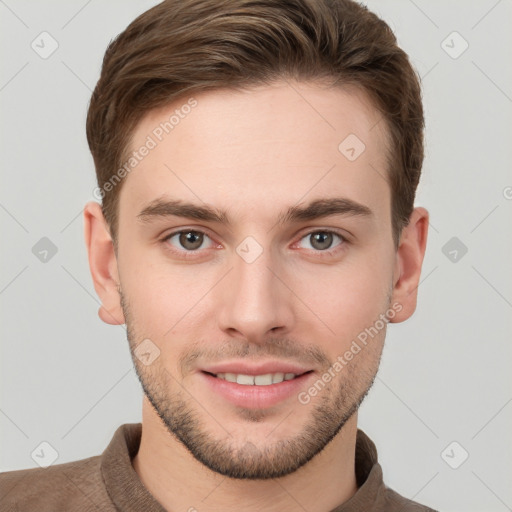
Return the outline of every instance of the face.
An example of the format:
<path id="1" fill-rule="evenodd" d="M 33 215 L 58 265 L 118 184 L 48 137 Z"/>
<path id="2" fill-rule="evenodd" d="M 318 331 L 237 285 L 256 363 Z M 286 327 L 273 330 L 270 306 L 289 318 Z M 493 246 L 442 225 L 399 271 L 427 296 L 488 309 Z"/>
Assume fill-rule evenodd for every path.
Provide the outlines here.
<path id="1" fill-rule="evenodd" d="M 386 320 L 402 307 L 392 302 L 396 254 L 392 240 L 390 191 L 386 176 L 387 138 L 378 114 L 361 92 L 321 87 L 317 84 L 278 83 L 241 92 L 216 91 L 196 94 L 194 108 L 180 109 L 189 98 L 146 116 L 138 125 L 130 146 L 133 151 L 147 143 L 149 135 L 156 144 L 125 179 L 119 200 L 119 233 L 116 269 L 122 306 L 133 354 L 142 340 L 150 364 L 134 355 L 134 364 L 147 397 L 170 432 L 186 446 L 195 458 L 216 472 L 236 478 L 275 478 L 295 471 L 323 450 L 357 409 L 375 378 L 386 331 Z M 178 109 L 182 114 L 170 132 L 157 129 Z"/>

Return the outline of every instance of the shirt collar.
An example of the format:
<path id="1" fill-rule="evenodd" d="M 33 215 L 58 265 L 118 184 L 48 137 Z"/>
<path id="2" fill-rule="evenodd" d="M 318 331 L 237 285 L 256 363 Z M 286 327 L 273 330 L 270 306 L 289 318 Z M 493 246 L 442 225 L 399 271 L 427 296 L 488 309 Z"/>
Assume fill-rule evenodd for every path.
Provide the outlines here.
<path id="1" fill-rule="evenodd" d="M 142 423 L 122 424 L 116 431 L 111 441 L 103 453 L 101 461 L 101 470 L 106 489 L 112 501 L 119 510 L 125 512 L 144 510 L 148 512 L 166 512 L 162 506 L 151 494 L 139 478 L 132 465 L 132 461 L 139 448 L 142 430 Z M 332 510 L 331 512 L 352 512 L 369 509 L 384 486 L 381 467 L 378 463 L 377 451 L 373 442 L 362 430 L 358 430 L 357 435 L 355 454 L 355 471 L 358 490 L 349 500 Z"/>
<path id="2" fill-rule="evenodd" d="M 121 425 L 116 431 L 110 443 L 102 454 L 101 467 L 102 476 L 108 493 L 116 508 L 123 512 L 138 511 L 143 510 L 147 512 L 166 512 L 159 502 L 155 499 L 141 481 L 132 465 L 132 460 L 138 452 L 142 430 L 142 423 Z"/>

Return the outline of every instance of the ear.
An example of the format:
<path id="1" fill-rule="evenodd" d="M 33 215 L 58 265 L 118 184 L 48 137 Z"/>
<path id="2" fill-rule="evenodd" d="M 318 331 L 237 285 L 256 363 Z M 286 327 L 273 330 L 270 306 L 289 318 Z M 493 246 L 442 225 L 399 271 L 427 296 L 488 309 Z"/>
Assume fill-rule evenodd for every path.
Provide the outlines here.
<path id="1" fill-rule="evenodd" d="M 119 277 L 114 246 L 109 230 L 100 205 L 95 202 L 88 202 L 84 209 L 84 218 L 85 242 L 87 247 L 89 264 L 94 286 L 102 304 L 98 312 L 100 318 L 106 323 L 113 325 L 125 324 L 118 288 L 119 284 Z"/>
<path id="2" fill-rule="evenodd" d="M 409 224 L 403 228 L 399 246 L 396 255 L 393 282 L 392 303 L 399 303 L 403 308 L 389 321 L 392 323 L 399 323 L 404 321 L 411 317 L 416 308 L 417 300 L 417 292 L 426 248 L 429 220 L 429 212 L 424 208 L 420 207 L 416 207 L 411 215 Z"/>

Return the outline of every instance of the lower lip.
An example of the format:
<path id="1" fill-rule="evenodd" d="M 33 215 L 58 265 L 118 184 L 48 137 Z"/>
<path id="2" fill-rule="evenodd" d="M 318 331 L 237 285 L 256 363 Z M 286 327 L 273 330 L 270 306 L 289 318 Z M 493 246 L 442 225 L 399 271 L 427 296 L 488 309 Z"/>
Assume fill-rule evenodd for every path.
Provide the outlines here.
<path id="1" fill-rule="evenodd" d="M 297 397 L 300 391 L 305 389 L 305 383 L 312 377 L 313 372 L 307 373 L 290 380 L 286 380 L 279 383 L 264 386 L 252 385 L 244 385 L 231 382 L 225 380 L 204 372 L 200 372 L 201 376 L 216 394 L 221 396 L 236 406 L 252 409 L 262 409 L 274 406 L 291 397 Z"/>

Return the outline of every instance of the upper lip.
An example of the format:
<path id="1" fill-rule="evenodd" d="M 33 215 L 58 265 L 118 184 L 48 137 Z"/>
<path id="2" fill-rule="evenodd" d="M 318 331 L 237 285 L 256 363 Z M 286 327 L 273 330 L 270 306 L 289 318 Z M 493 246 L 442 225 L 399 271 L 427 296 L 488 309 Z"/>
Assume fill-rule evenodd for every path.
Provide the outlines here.
<path id="1" fill-rule="evenodd" d="M 224 373 L 228 373 L 250 375 L 259 375 L 281 373 L 292 373 L 296 375 L 300 375 L 311 370 L 311 368 L 288 362 L 280 361 L 249 362 L 247 361 L 232 361 L 230 362 L 224 362 L 201 368 L 201 371 L 215 374 Z"/>

